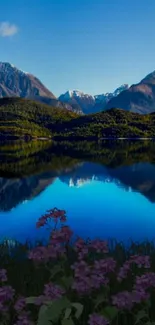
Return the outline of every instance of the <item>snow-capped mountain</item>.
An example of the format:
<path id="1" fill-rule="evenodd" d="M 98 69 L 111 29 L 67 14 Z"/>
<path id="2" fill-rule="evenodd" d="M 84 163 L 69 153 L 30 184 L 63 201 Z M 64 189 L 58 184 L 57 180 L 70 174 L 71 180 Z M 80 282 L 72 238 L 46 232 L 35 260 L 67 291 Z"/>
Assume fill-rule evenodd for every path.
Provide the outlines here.
<path id="1" fill-rule="evenodd" d="M 78 90 L 70 90 L 60 96 L 58 99 L 62 102 L 68 103 L 78 110 L 80 110 L 85 114 L 94 113 L 103 110 L 107 103 L 113 98 L 117 96 L 123 91 L 128 89 L 129 85 L 127 84 L 123 84 L 112 93 L 107 93 L 93 96 L 91 95 Z"/>
<path id="2" fill-rule="evenodd" d="M 0 62 L 0 98 L 5 97 L 20 97 L 34 100 L 53 106 L 60 108 L 66 108 L 64 109 L 75 111 L 81 114 L 86 114 L 93 113 L 104 110 L 105 107 L 109 101 L 120 94 L 124 90 L 130 88 L 125 84 L 118 88 L 112 93 L 108 93 L 94 96 L 90 95 L 78 90 L 70 90 L 63 94 L 58 98 L 55 97 L 53 93 L 44 86 L 41 81 L 30 73 L 22 71 L 13 65 L 7 62 Z"/>
<path id="3" fill-rule="evenodd" d="M 41 81 L 34 76 L 21 70 L 17 68 L 13 65 L 7 62 L 0 62 L 0 97 L 5 97 L 16 96 L 26 98 L 38 96 L 52 98 L 52 99 L 56 99 L 52 92 L 49 91 L 41 82 Z"/>
<path id="4" fill-rule="evenodd" d="M 77 90 L 69 90 L 64 94 L 60 95 L 60 96 L 58 99 L 59 101 L 64 102 L 69 104 L 76 110 L 84 113 L 85 114 L 92 113 L 94 108 L 95 100 L 94 96 L 88 95 L 90 94 L 85 94 L 84 92 Z"/>
<path id="5" fill-rule="evenodd" d="M 31 74 L 23 71 L 17 68 L 13 65 L 7 62 L 0 62 L 0 98 L 5 97 L 20 97 L 34 100 L 50 105 L 60 108 L 64 108 L 68 110 L 72 110 L 72 108 L 69 104 L 65 103 L 61 103 L 60 100 L 59 102 L 52 92 L 45 87 L 40 80 Z"/>

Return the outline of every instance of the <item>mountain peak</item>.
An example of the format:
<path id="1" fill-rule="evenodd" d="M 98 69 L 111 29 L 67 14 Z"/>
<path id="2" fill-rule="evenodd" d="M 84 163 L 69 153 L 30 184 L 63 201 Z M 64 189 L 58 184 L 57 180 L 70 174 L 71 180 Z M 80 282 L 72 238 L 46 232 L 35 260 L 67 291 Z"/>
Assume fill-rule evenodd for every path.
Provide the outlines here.
<path id="1" fill-rule="evenodd" d="M 123 92 L 119 93 L 116 97 L 111 99 L 107 104 L 105 108 L 107 110 L 113 107 L 118 107 L 128 111 L 134 112 L 142 114 L 146 114 L 150 113 L 155 112 L 155 71 L 153 71 L 153 72 L 149 74 L 138 83 L 134 84 Z"/>
<path id="2" fill-rule="evenodd" d="M 34 76 L 21 70 L 17 68 L 12 64 L 8 62 L 0 62 L 0 97 L 17 97 L 28 98 L 36 100 L 40 97 L 56 98 L 41 82 L 41 81 Z"/>
<path id="3" fill-rule="evenodd" d="M 0 62 L 0 70 L 3 70 L 1 69 L 5 70 L 9 69 L 13 72 L 16 71 L 26 74 L 27 74 L 29 73 L 24 71 L 20 69 L 19 69 L 11 63 L 7 62 Z"/>
<path id="4" fill-rule="evenodd" d="M 128 89 L 130 85 L 126 84 L 123 84 L 112 93 L 105 93 L 93 96 L 94 95 L 87 94 L 81 91 L 76 89 L 72 90 L 69 90 L 58 98 L 61 102 L 64 102 L 70 104 L 80 110 L 85 114 L 93 113 L 104 110 L 105 105 L 114 97 L 115 97 L 123 91 Z"/>
<path id="5" fill-rule="evenodd" d="M 65 93 L 60 96 L 62 96 L 66 98 L 70 98 L 81 97 L 94 97 L 81 91 L 76 89 L 72 89 L 74 90 L 69 90 Z"/>

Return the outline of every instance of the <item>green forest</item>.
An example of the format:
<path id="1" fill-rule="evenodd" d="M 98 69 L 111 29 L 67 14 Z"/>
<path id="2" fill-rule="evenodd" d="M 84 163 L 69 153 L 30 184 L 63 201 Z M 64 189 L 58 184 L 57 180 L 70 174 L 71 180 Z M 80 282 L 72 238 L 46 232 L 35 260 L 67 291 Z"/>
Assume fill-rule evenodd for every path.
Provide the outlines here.
<path id="1" fill-rule="evenodd" d="M 155 137 L 155 113 L 143 115 L 115 108 L 98 113 L 80 116 L 74 112 L 64 109 L 56 108 L 36 102 L 19 98 L 4 98 L 0 100 L 0 137 L 3 138 L 13 137 L 18 138 L 24 137 L 33 138 L 43 137 L 56 140 L 61 139 L 74 139 L 72 140 L 89 139 L 94 140 L 104 138 L 118 138 L 122 137 L 129 138 L 137 138 L 141 137 L 146 138 Z"/>

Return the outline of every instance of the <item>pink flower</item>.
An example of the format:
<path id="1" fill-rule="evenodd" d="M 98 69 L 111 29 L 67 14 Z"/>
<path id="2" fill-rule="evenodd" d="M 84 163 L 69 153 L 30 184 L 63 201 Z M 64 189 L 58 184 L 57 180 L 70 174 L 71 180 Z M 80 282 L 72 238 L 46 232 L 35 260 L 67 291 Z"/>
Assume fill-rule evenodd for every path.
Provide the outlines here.
<path id="1" fill-rule="evenodd" d="M 132 293 L 127 291 L 122 291 L 124 292 L 119 292 L 119 293 L 113 296 L 112 297 L 112 304 L 116 306 L 117 308 L 122 309 L 128 309 L 128 310 L 132 309 L 133 305 L 132 297 Z"/>
<path id="2" fill-rule="evenodd" d="M 34 323 L 30 320 L 29 316 L 29 312 L 23 311 L 25 312 L 21 312 L 23 313 L 19 315 L 18 316 L 17 322 L 13 325 L 34 325 Z"/>
<path id="3" fill-rule="evenodd" d="M 130 263 L 134 263 L 140 268 L 144 267 L 145 268 L 150 268 L 150 256 L 142 256 L 138 255 L 135 255 L 131 256 L 129 261 Z"/>
<path id="4" fill-rule="evenodd" d="M 126 278 L 128 274 L 128 272 L 129 272 L 131 268 L 130 261 L 126 261 L 122 267 L 120 269 L 118 273 L 117 279 L 120 283 L 122 280 L 122 279 Z"/>
<path id="5" fill-rule="evenodd" d="M 39 218 L 36 224 L 36 227 L 39 228 L 40 228 L 46 225 L 47 224 L 47 220 L 46 216 L 43 216 Z"/>
<path id="6" fill-rule="evenodd" d="M 80 278 L 84 276 L 85 275 L 90 275 L 91 269 L 90 271 L 90 267 L 85 261 L 81 260 L 81 261 L 74 263 L 71 267 L 74 271 L 74 276 L 76 277 L 80 277 Z"/>
<path id="7" fill-rule="evenodd" d="M 65 292 L 65 290 L 59 286 L 57 285 L 55 285 L 50 282 L 51 283 L 46 284 L 44 287 L 44 295 L 47 299 L 48 300 L 52 300 L 57 299 L 62 297 L 62 296 Z"/>
<path id="8" fill-rule="evenodd" d="M 113 258 L 109 257 L 110 258 L 102 259 L 95 261 L 94 266 L 94 270 L 97 272 L 102 272 L 104 274 L 111 272 L 114 272 L 116 267 L 116 262 Z"/>
<path id="9" fill-rule="evenodd" d="M 11 286 L 2 286 L 4 287 L 0 287 L 0 302 L 5 302 L 11 300 L 13 300 L 14 295 L 15 291 Z"/>
<path id="10" fill-rule="evenodd" d="M 108 251 L 108 245 L 107 241 L 104 241 L 102 240 L 97 239 L 92 241 L 91 242 L 89 245 L 89 247 L 93 249 L 98 253 L 108 253 L 109 249 Z"/>
<path id="11" fill-rule="evenodd" d="M 90 281 L 90 277 L 85 275 L 85 276 L 82 277 L 84 278 L 79 278 L 75 279 L 73 283 L 72 288 L 73 289 L 80 295 L 86 294 L 87 296 L 92 290 L 92 286 Z"/>
<path id="12" fill-rule="evenodd" d="M 143 289 L 138 289 L 138 292 L 137 290 L 133 290 L 132 293 L 132 301 L 135 303 L 141 303 L 142 301 L 146 301 L 150 298 L 150 294 L 145 292 Z"/>
<path id="13" fill-rule="evenodd" d="M 48 251 L 47 247 L 41 246 L 39 246 L 35 248 L 30 251 L 28 255 L 28 258 L 38 262 L 45 261 L 49 260 L 48 259 Z"/>
<path id="14" fill-rule="evenodd" d="M 91 325 L 108 325 L 109 323 L 109 321 L 102 316 L 98 314 L 94 313 L 93 314 L 89 316 L 89 319 L 88 324 Z"/>
<path id="15" fill-rule="evenodd" d="M 136 290 L 140 290 L 141 289 L 145 290 L 149 288 L 154 287 L 155 289 L 155 273 L 151 272 L 149 272 L 141 276 L 137 276 L 136 279 L 134 287 Z"/>
<path id="16" fill-rule="evenodd" d="M 100 274 L 91 274 L 90 277 L 90 281 L 92 289 L 98 289 L 102 286 L 100 285 L 108 286 L 106 285 L 110 282 L 109 281 L 104 275 Z"/>
<path id="17" fill-rule="evenodd" d="M 122 279 L 126 278 L 129 272 L 130 271 L 131 271 L 132 264 L 135 264 L 139 267 L 137 268 L 142 268 L 142 267 L 146 268 L 150 268 L 150 257 L 148 256 L 132 255 L 134 256 L 131 256 L 129 260 L 125 262 L 123 266 L 120 269 L 117 277 L 118 281 L 122 282 Z"/>
<path id="18" fill-rule="evenodd" d="M 78 254 L 78 259 L 81 260 L 84 258 L 86 257 L 84 256 L 87 256 L 89 251 L 88 248 L 85 248 L 81 249 L 81 250 Z"/>
<path id="19" fill-rule="evenodd" d="M 54 244 L 57 243 L 64 243 L 69 242 L 69 241 L 71 238 L 73 233 L 69 226 L 62 226 L 62 228 L 61 229 L 52 231 L 52 232 L 50 236 L 50 242 Z"/>
<path id="20" fill-rule="evenodd" d="M 42 227 L 47 224 L 48 221 L 54 220 L 56 223 L 59 219 L 61 223 L 66 221 L 66 211 L 64 210 L 60 210 L 56 208 L 53 209 L 49 210 L 48 210 L 46 214 L 39 218 L 38 222 L 36 223 L 36 227 L 38 228 Z"/>
<path id="21" fill-rule="evenodd" d="M 75 241 L 74 246 L 75 251 L 78 251 L 76 252 L 80 251 L 85 248 L 86 244 L 84 240 L 81 238 L 79 238 Z"/>
<path id="22" fill-rule="evenodd" d="M 14 306 L 14 308 L 18 313 L 22 311 L 23 311 L 23 310 L 26 306 L 26 299 L 23 297 L 19 297 Z"/>

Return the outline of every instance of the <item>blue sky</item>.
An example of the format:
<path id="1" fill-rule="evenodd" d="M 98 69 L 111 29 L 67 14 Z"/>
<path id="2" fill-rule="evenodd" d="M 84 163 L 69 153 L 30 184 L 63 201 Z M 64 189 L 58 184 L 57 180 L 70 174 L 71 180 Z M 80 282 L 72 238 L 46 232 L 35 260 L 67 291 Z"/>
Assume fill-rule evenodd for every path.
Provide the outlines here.
<path id="1" fill-rule="evenodd" d="M 91 94 L 97 94 L 113 90 L 123 83 L 127 83 L 131 84 L 139 81 L 146 75 L 155 69 L 155 0 L 132 0 L 128 1 L 122 0 L 33 0 L 2 0 L 0 14 L 0 60 L 10 62 L 25 71 L 31 72 L 35 75 L 57 96 L 69 89 L 79 89 Z"/>

